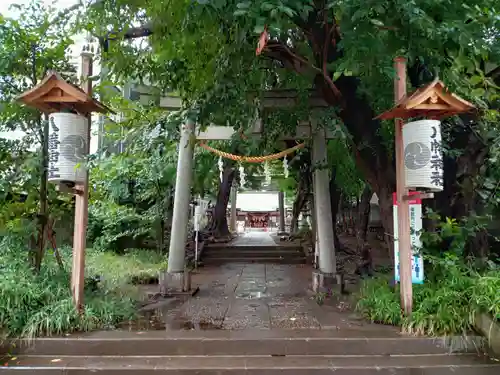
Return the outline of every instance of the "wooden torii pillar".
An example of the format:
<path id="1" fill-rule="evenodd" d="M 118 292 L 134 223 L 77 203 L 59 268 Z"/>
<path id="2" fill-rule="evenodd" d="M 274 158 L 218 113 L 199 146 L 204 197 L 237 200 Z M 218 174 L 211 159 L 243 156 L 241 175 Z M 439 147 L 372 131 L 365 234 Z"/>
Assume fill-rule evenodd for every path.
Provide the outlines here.
<path id="1" fill-rule="evenodd" d="M 420 88 L 411 94 L 407 96 L 406 83 L 407 78 L 406 71 L 406 58 L 398 57 L 393 60 L 396 73 L 397 73 L 394 84 L 395 101 L 396 105 L 391 109 L 376 117 L 382 120 L 395 119 L 396 177 L 396 188 L 398 220 L 398 238 L 400 278 L 401 307 L 406 316 L 411 315 L 412 309 L 412 253 L 410 235 L 409 201 L 410 197 L 405 175 L 405 151 L 403 141 L 403 133 L 404 121 L 413 118 L 422 118 L 438 120 L 458 114 L 472 111 L 476 108 L 470 103 L 448 91 L 445 85 L 438 79 Z M 421 192 L 411 196 L 411 199 L 418 199 L 433 198 L 433 193 Z"/>
<path id="2" fill-rule="evenodd" d="M 88 141 L 85 147 L 88 156 L 90 148 L 90 125 L 92 112 L 106 113 L 113 111 L 91 97 L 92 89 L 92 83 L 89 78 L 92 74 L 93 54 L 87 49 L 81 53 L 82 73 L 80 88 L 68 82 L 55 72 L 49 72 L 45 78 L 35 87 L 19 95 L 16 99 L 26 105 L 37 109 L 46 114 L 57 112 L 72 112 L 87 117 L 88 125 Z M 81 311 L 83 307 L 83 297 L 86 237 L 88 216 L 88 174 L 87 172 L 85 182 L 81 184 L 76 184 L 72 189 L 62 185 L 58 185 L 59 191 L 75 194 L 75 219 L 73 243 L 73 259 L 71 287 L 76 308 Z"/>

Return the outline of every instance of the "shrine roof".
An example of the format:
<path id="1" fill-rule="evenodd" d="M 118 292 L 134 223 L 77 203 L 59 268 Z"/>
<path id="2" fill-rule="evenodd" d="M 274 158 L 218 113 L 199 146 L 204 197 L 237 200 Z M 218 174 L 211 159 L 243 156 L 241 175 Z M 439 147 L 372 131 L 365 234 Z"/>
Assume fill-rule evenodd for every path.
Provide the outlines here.
<path id="1" fill-rule="evenodd" d="M 110 109 L 86 93 L 79 87 L 65 80 L 56 72 L 53 71 L 48 73 L 44 79 L 39 84 L 16 97 L 16 101 L 20 101 L 29 106 L 34 107 L 45 113 L 50 113 L 68 110 L 73 110 L 82 114 L 87 114 L 93 112 L 99 112 L 101 113 L 112 112 Z"/>
<path id="2" fill-rule="evenodd" d="M 391 109 L 377 116 L 376 119 L 395 119 L 393 118 L 407 119 L 415 117 L 425 117 L 429 119 L 441 119 L 462 113 L 471 112 L 476 108 L 473 104 L 461 98 L 457 95 L 450 92 L 441 80 L 435 79 L 434 81 L 418 89 L 412 93 L 404 97 Z"/>

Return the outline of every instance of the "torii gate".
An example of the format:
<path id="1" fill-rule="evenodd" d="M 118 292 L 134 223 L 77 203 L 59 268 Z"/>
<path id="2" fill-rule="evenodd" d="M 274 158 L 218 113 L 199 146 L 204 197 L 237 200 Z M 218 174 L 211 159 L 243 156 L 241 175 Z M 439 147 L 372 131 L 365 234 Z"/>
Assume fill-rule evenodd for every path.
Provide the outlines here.
<path id="1" fill-rule="evenodd" d="M 230 140 L 235 131 L 232 127 L 212 125 L 203 131 L 197 130 L 194 121 L 188 119 L 180 128 L 181 135 L 179 148 L 172 223 L 167 272 L 162 275 L 162 289 L 175 293 L 190 293 L 190 273 L 185 268 L 185 244 L 187 240 L 188 215 L 193 168 L 194 144 L 191 139 L 194 134 L 198 140 Z M 322 287 L 326 280 L 337 281 L 336 264 L 336 257 L 334 245 L 333 221 L 330 203 L 329 180 L 329 170 L 319 168 L 313 172 L 314 207 L 316 221 L 316 253 L 320 255 L 318 260 L 319 272 L 315 272 L 313 285 L 317 288 Z M 337 132 L 326 131 L 325 127 L 318 124 L 316 119 L 311 118 L 310 122 L 298 124 L 295 136 L 285 136 L 281 139 L 312 138 L 312 157 L 315 164 L 325 165 L 327 160 L 327 139 L 335 138 Z M 264 109 L 280 108 L 294 106 L 299 99 L 295 91 L 288 90 L 281 90 L 265 94 L 262 105 Z M 165 97 L 160 100 L 160 106 L 174 110 L 182 107 L 180 99 L 172 97 Z M 309 108 L 315 108 L 328 107 L 327 103 L 313 93 L 309 100 Z M 257 118 L 253 127 L 253 133 L 258 136 L 263 130 L 263 122 Z"/>

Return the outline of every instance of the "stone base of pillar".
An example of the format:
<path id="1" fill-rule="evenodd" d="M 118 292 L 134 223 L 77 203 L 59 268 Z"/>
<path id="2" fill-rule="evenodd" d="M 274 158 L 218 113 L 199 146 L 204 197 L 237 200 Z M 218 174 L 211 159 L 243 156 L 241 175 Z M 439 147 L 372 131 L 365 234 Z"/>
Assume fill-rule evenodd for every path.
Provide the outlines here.
<path id="1" fill-rule="evenodd" d="M 198 287 L 192 289 L 191 280 L 191 272 L 187 270 L 183 272 L 170 273 L 166 271 L 160 271 L 159 278 L 160 295 L 164 297 L 170 296 L 183 295 L 193 295 L 200 291 Z"/>
<path id="2" fill-rule="evenodd" d="M 345 294 L 345 283 L 343 275 L 339 274 L 327 274 L 317 270 L 312 271 L 312 289 L 314 293 L 320 293 L 322 292 L 327 293 L 333 291 L 341 294 Z"/>
<path id="3" fill-rule="evenodd" d="M 289 233 L 285 231 L 280 231 L 276 234 L 279 236 L 289 236 Z"/>

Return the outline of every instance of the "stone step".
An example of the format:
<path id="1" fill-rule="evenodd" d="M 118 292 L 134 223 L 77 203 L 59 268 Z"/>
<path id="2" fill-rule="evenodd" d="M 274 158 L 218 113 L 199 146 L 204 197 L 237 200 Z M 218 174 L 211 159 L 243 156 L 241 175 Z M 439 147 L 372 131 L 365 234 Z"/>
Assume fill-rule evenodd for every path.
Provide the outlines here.
<path id="1" fill-rule="evenodd" d="M 298 256 L 303 257 L 304 253 L 300 251 L 262 251 L 258 250 L 250 251 L 243 251 L 245 252 L 238 251 L 220 250 L 214 251 L 203 251 L 203 258 L 210 257 L 214 257 L 225 258 L 236 257 L 243 258 L 247 257 L 251 258 L 255 257 L 257 258 L 272 257 L 296 257 Z"/>
<path id="2" fill-rule="evenodd" d="M 204 251 L 220 251 L 243 252 L 248 252 L 257 251 L 261 252 L 284 251 L 298 251 L 302 252 L 303 248 L 300 246 L 228 246 L 212 245 L 208 245 L 204 247 Z"/>
<path id="3" fill-rule="evenodd" d="M 339 356 L 284 356 L 280 357 L 266 356 L 203 356 L 193 357 L 171 356 L 120 356 L 101 357 L 75 356 L 66 357 L 40 356 L 21 356 L 12 361 L 12 366 L 0 367 L 0 374 L 18 374 L 53 375 L 57 374 L 74 375 L 92 374 L 107 375 L 131 374 L 135 375 L 166 374 L 189 375 L 199 374 L 212 375 L 220 374 L 229 375 L 276 375 L 281 374 L 300 375 L 321 374 L 352 375 L 460 375 L 498 375 L 500 370 L 499 366 L 473 355 L 441 355 L 377 356 L 373 355 Z"/>
<path id="4" fill-rule="evenodd" d="M 219 265 L 229 263 L 257 263 L 280 264 L 305 264 L 306 260 L 305 256 L 281 257 L 216 257 L 206 257 L 208 258 L 202 257 L 202 262 L 207 265 Z"/>
<path id="5" fill-rule="evenodd" d="M 468 342 L 461 338 L 436 339 L 432 338 L 401 336 L 397 332 L 356 330 L 352 329 L 347 331 L 302 329 L 304 330 L 237 330 L 233 331 L 219 330 L 157 331 L 139 332 L 117 331 L 101 332 L 57 338 L 37 338 L 25 343 L 20 342 L 1 351 L 16 355 L 68 356 L 135 356 L 210 356 L 219 355 L 240 356 L 244 355 L 253 356 L 334 355 L 339 356 L 368 355 L 429 355 L 446 354 L 452 352 L 477 352 L 478 342 Z"/>

